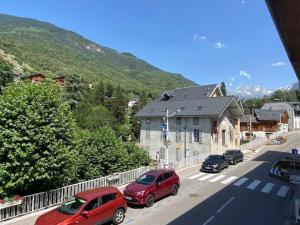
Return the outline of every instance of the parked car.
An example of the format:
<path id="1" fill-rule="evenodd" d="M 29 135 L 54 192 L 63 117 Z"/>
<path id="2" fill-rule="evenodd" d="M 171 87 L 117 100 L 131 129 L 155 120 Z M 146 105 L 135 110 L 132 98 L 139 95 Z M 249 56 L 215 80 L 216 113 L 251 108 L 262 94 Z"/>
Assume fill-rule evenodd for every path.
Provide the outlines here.
<path id="1" fill-rule="evenodd" d="M 241 150 L 227 150 L 224 154 L 224 155 L 227 159 L 229 163 L 230 164 L 234 165 L 238 163 L 239 162 L 243 162 L 243 152 L 242 154 Z"/>
<path id="2" fill-rule="evenodd" d="M 168 169 L 162 169 L 158 170 L 154 170 L 147 172 L 138 178 L 138 179 L 127 186 L 124 191 L 124 196 L 128 203 L 139 205 L 145 205 L 146 207 L 150 207 L 154 204 L 155 200 L 159 199 L 165 196 L 170 194 L 177 195 L 180 185 L 180 181 L 179 177 L 174 170 Z"/>
<path id="3" fill-rule="evenodd" d="M 35 223 L 35 225 L 81 225 L 102 224 L 111 221 L 115 224 L 121 224 L 125 217 L 125 213 L 127 208 L 127 204 L 122 193 L 118 189 L 114 187 L 103 187 L 90 190 L 76 194 L 73 198 L 65 202 L 59 207 L 40 216 Z"/>
<path id="4" fill-rule="evenodd" d="M 225 156 L 221 155 L 210 155 L 202 164 L 201 171 L 208 172 L 219 172 L 223 170 L 223 169 L 228 167 L 229 164 L 227 159 Z"/>

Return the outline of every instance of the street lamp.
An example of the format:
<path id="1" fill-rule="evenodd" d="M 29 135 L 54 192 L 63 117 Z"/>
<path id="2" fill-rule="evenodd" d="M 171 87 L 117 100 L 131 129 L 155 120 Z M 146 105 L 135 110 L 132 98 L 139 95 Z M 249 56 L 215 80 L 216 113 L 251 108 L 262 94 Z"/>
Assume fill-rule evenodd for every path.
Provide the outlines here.
<path id="1" fill-rule="evenodd" d="M 168 142 L 169 138 L 168 140 L 169 124 L 169 117 L 175 116 L 178 112 L 182 111 L 180 110 L 176 110 L 173 114 L 169 115 L 169 109 L 167 109 L 166 112 L 166 116 L 163 118 L 166 118 L 166 138 L 165 142 L 166 148 L 166 158 L 164 167 L 167 168 L 169 167 L 169 155 L 168 146 Z"/>

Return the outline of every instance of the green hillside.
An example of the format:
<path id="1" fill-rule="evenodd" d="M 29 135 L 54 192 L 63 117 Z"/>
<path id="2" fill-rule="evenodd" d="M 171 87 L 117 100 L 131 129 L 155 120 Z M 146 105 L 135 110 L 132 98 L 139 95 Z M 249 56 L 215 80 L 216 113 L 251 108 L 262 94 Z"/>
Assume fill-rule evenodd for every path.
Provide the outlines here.
<path id="1" fill-rule="evenodd" d="M 0 14 L 0 58 L 12 65 L 16 71 L 23 74 L 38 73 L 42 73 L 49 77 L 63 74 L 65 75 L 73 73 L 79 74 L 92 82 L 100 80 L 109 81 L 113 84 L 119 84 L 127 90 L 139 90 L 143 89 L 154 93 L 158 93 L 166 89 L 172 89 L 176 87 L 195 85 L 195 83 L 178 74 L 169 73 L 161 70 L 138 58 L 130 53 L 121 53 L 110 48 L 104 47 L 81 36 L 73 32 L 65 30 L 48 23 L 38 21 L 33 19 L 23 18 L 5 15 Z"/>

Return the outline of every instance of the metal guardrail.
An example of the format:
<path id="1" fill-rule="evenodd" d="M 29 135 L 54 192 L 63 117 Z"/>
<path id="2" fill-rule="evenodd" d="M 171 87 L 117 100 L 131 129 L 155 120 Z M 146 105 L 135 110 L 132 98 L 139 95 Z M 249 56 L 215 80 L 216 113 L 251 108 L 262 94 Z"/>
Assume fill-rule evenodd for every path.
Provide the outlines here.
<path id="1" fill-rule="evenodd" d="M 60 204 L 70 197 L 74 195 L 79 192 L 94 188 L 106 186 L 120 186 L 124 184 L 128 183 L 134 180 L 140 176 L 151 169 L 148 165 L 147 167 L 143 167 L 129 171 L 123 172 L 116 174 L 87 181 L 75 184 L 52 190 L 31 195 L 25 196 L 22 204 L 14 206 L 10 206 L 5 208 L 0 209 L 0 221 L 11 219 L 15 217 L 23 215 L 54 206 Z"/>
<path id="2" fill-rule="evenodd" d="M 150 170 L 152 168 L 148 166 L 147 167 L 143 167 L 129 171 L 123 172 L 116 174 L 87 181 L 75 184 L 52 190 L 31 195 L 25 196 L 23 201 L 21 205 L 12 206 L 0 209 L 0 222 L 6 220 L 10 219 L 44 209 L 61 204 L 63 202 L 68 198 L 78 193 L 89 189 L 106 186 L 120 186 L 133 181 L 144 173 Z M 209 153 L 205 153 L 198 155 L 177 161 L 169 163 L 169 167 L 176 170 L 192 166 L 201 163 L 208 157 Z M 268 140 L 268 138 L 256 138 L 256 139 L 240 146 L 240 149 L 244 152 L 250 149 L 253 149 L 266 144 Z M 273 138 L 279 135 L 274 133 L 274 135 L 269 137 L 269 138 Z M 158 168 L 163 168 L 163 163 L 161 166 L 160 164 L 155 167 Z"/>

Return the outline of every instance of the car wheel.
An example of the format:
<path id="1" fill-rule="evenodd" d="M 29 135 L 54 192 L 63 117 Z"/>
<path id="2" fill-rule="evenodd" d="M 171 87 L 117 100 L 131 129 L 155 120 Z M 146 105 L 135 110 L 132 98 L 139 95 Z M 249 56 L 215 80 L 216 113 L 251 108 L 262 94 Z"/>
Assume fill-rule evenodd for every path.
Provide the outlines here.
<path id="1" fill-rule="evenodd" d="M 151 207 L 154 203 L 155 199 L 153 194 L 149 194 L 146 199 L 145 203 L 146 207 Z"/>
<path id="2" fill-rule="evenodd" d="M 178 189 L 179 189 L 177 184 L 174 184 L 172 187 L 172 195 L 175 196 L 178 194 Z"/>
<path id="3" fill-rule="evenodd" d="M 121 224 L 123 221 L 125 217 L 125 213 L 124 209 L 121 208 L 119 209 L 114 213 L 113 218 L 113 224 L 116 225 Z"/>

